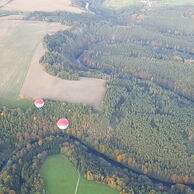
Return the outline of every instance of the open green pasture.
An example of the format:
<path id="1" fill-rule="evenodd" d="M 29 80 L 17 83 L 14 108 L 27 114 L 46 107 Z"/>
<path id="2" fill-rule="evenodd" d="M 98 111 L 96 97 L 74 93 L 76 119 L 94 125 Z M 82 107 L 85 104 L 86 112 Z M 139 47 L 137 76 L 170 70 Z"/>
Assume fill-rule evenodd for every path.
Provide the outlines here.
<path id="1" fill-rule="evenodd" d="M 56 155 L 53 155 L 48 157 L 44 162 L 41 168 L 40 172 L 45 182 L 46 186 L 46 193 L 49 194 L 75 194 L 75 189 L 77 184 L 78 178 L 79 177 L 78 172 L 68 160 L 65 156 L 64 156 L 60 154 Z M 77 194 L 118 194 L 118 192 L 104 185 L 95 183 L 95 182 L 90 181 L 86 180 L 81 174 L 81 176 L 78 187 Z"/>

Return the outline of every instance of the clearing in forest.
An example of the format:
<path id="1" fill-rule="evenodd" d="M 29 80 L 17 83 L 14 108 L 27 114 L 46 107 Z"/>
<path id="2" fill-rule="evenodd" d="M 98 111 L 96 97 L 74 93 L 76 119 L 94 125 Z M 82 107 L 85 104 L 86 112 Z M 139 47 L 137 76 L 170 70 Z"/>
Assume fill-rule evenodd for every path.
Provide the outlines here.
<path id="1" fill-rule="evenodd" d="M 53 194 L 75 194 L 76 188 L 77 183 L 79 175 L 77 171 L 64 155 L 60 154 L 56 155 L 53 155 L 46 158 L 40 171 L 46 185 L 46 193 Z M 81 176 L 78 188 L 77 194 L 118 194 L 118 191 L 116 191 L 104 185 L 95 183 L 96 182 L 86 180 L 83 176 Z"/>

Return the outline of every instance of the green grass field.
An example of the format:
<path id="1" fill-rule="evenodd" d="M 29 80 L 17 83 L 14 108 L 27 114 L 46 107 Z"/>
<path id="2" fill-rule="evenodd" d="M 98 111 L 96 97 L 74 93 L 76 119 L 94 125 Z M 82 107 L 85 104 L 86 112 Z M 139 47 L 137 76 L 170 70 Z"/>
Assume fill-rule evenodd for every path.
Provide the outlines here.
<path id="1" fill-rule="evenodd" d="M 120 9 L 122 8 L 131 6 L 145 4 L 140 0 L 106 0 L 103 2 L 103 6 L 111 9 L 116 9 L 114 10 Z M 192 4 L 194 5 L 194 1 L 192 0 L 161 0 L 159 1 L 155 1 L 154 0 L 153 5 L 164 6 L 179 6 L 183 5 Z M 149 1 L 152 2 L 152 0 Z"/>
<path id="2" fill-rule="evenodd" d="M 33 56 L 35 51 L 41 40 L 46 33 L 48 29 L 48 24 L 44 23 L 32 22 L 20 22 L 16 25 L 13 23 L 16 21 L 7 21 L 9 24 L 5 26 L 8 28 L 7 33 L 0 35 L 0 75 L 1 79 L 0 86 L 0 104 L 4 103 L 5 98 L 5 104 L 9 104 L 9 103 L 17 100 L 19 93 L 26 75 Z"/>
<path id="3" fill-rule="evenodd" d="M 66 157 L 60 154 L 57 155 L 49 156 L 45 161 L 40 171 L 41 175 L 43 178 L 45 182 L 46 186 L 46 193 L 49 194 L 75 194 L 75 188 L 77 183 L 78 177 L 78 173 L 76 169 L 73 166 L 67 159 Z M 83 176 L 81 176 L 77 194 L 118 194 L 118 192 L 104 185 L 95 183 L 91 181 L 87 181 Z"/>

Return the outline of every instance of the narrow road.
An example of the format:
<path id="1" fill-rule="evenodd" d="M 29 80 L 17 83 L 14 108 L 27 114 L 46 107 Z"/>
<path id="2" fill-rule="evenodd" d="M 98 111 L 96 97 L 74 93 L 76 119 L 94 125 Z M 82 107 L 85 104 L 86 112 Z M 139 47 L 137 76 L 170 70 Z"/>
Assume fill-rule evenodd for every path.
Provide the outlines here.
<path id="1" fill-rule="evenodd" d="M 78 174 L 78 178 L 75 190 L 75 194 L 77 194 L 78 189 L 80 180 L 80 173 L 77 169 Z"/>

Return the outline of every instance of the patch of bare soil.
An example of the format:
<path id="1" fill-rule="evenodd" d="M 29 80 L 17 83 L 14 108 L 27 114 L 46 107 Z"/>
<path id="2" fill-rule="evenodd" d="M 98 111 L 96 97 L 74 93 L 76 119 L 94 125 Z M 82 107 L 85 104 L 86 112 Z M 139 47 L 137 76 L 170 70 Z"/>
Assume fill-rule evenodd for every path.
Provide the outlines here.
<path id="1" fill-rule="evenodd" d="M 35 99 L 39 98 L 50 99 L 54 100 L 65 101 L 73 103 L 81 103 L 91 105 L 100 110 L 102 100 L 103 100 L 106 90 L 106 86 L 105 88 L 106 81 L 101 79 L 89 78 L 82 78 L 78 81 L 63 80 L 59 78 L 52 76 L 45 72 L 44 68 L 39 62 L 40 58 L 45 54 L 45 50 L 42 44 L 40 44 L 36 51 L 31 64 L 27 75 L 22 88 L 20 92 L 20 95 L 26 98 L 30 98 Z"/>

